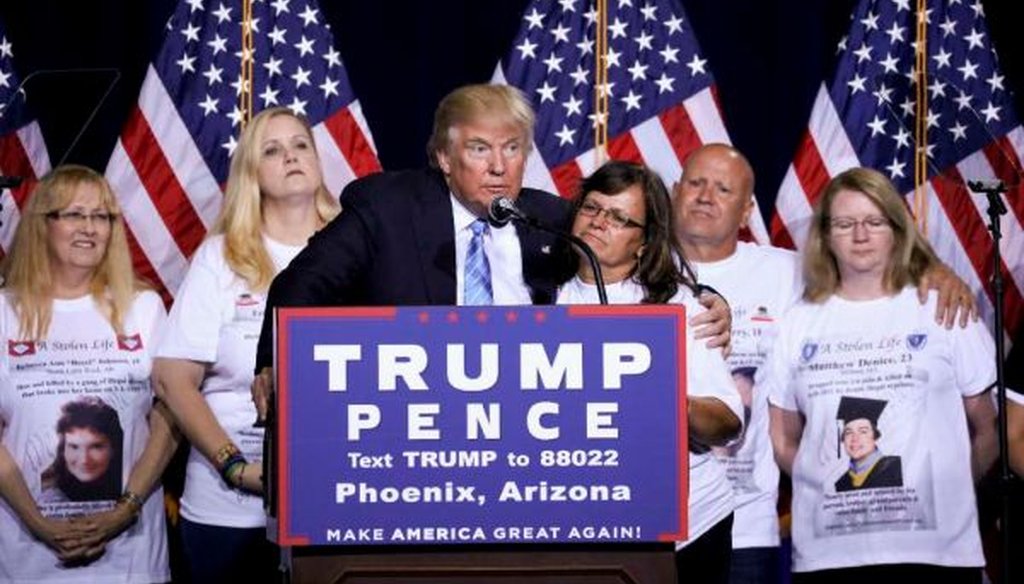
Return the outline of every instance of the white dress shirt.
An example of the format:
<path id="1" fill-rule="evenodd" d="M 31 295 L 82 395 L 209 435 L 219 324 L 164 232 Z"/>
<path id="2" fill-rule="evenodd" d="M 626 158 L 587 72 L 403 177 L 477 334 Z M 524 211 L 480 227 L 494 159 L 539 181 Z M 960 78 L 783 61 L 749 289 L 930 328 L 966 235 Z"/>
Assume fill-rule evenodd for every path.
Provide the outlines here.
<path id="1" fill-rule="evenodd" d="M 532 301 L 529 288 L 524 281 L 521 249 L 515 226 L 510 223 L 502 227 L 489 226 L 483 237 L 484 241 L 484 251 L 490 266 L 492 290 L 492 297 L 495 305 L 531 305 Z M 472 237 L 471 225 L 478 217 L 470 212 L 454 195 L 450 194 L 454 222 L 455 244 L 457 305 L 464 305 L 465 267 L 467 251 Z"/>

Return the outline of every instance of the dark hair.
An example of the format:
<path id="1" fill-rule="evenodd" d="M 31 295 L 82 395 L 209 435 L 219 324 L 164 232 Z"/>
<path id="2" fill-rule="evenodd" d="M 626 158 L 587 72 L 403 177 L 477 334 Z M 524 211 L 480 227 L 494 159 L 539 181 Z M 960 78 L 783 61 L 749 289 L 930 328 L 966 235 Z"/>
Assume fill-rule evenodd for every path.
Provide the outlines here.
<path id="1" fill-rule="evenodd" d="M 67 403 L 62 407 L 62 414 L 57 423 L 56 428 L 59 438 L 56 456 L 53 463 L 41 476 L 45 488 L 49 484 L 60 489 L 70 501 L 85 501 L 115 499 L 120 495 L 122 488 L 123 432 L 117 412 L 100 398 L 90 396 Z M 104 474 L 96 480 L 85 483 L 81 481 L 68 470 L 65 455 L 66 434 L 75 428 L 84 428 L 103 435 L 109 440 L 112 449 L 110 462 Z"/>
<path id="2" fill-rule="evenodd" d="M 643 165 L 624 161 L 609 161 L 581 181 L 579 193 L 574 202 L 574 217 L 589 192 L 596 192 L 611 196 L 617 195 L 635 185 L 639 185 L 644 197 L 646 213 L 644 220 L 644 239 L 645 251 L 641 256 L 632 275 L 645 289 L 644 303 L 665 303 L 677 293 L 680 285 L 685 286 L 695 293 L 695 277 L 683 254 L 673 230 L 672 208 L 669 193 L 663 181 L 655 172 Z"/>

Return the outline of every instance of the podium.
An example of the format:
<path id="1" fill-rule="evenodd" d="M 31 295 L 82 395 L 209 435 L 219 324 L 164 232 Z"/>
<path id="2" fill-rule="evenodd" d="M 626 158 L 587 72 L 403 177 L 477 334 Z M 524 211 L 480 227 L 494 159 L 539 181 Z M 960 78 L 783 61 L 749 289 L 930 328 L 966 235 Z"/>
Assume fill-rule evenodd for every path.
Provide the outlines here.
<path id="1" fill-rule="evenodd" d="M 664 584 L 676 582 L 673 544 L 657 544 L 599 544 L 588 546 L 557 544 L 548 546 L 518 545 L 512 550 L 507 546 L 475 546 L 408 548 L 379 548 L 347 550 L 332 548 L 294 549 L 291 553 L 291 584 L 335 583 L 356 584 L 509 584 L 525 582 L 537 584 Z"/>
<path id="2" fill-rule="evenodd" d="M 291 582 L 366 583 L 675 583 L 674 542 L 686 538 L 688 479 L 685 318 L 683 306 L 646 306 L 301 308 L 279 309 L 276 318 L 276 396 L 265 456 L 269 537 L 281 546 Z"/>

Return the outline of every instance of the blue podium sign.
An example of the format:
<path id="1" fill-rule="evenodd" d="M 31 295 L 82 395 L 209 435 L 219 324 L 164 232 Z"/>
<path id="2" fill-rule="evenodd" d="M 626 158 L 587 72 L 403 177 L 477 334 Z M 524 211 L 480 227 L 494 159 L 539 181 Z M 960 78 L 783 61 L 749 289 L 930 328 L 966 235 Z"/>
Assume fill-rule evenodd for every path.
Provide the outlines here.
<path id="1" fill-rule="evenodd" d="M 320 308 L 279 309 L 277 317 L 277 541 L 282 546 L 416 544 L 638 542 L 679 540 L 686 538 L 688 479 L 686 404 L 685 312 L 682 306 L 647 306 Z"/>

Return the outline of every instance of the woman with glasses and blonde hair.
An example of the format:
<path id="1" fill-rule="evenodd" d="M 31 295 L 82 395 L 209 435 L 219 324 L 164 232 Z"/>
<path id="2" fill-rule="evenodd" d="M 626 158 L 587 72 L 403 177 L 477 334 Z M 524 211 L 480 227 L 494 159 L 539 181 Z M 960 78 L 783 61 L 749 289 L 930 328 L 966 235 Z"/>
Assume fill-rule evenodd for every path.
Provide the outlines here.
<path id="1" fill-rule="evenodd" d="M 265 295 L 272 279 L 304 248 L 312 234 L 337 215 L 341 207 L 325 188 L 311 129 L 306 120 L 281 107 L 268 109 L 255 116 L 242 133 L 230 169 L 223 208 L 207 240 L 197 249 L 173 307 L 154 369 L 155 390 L 173 411 L 178 426 L 192 443 L 181 506 L 183 544 L 192 582 L 246 581 L 258 582 L 274 580 L 277 553 L 266 537 L 261 464 L 263 429 L 252 427 L 257 417 L 250 395 L 257 342 L 265 308 Z"/>
<path id="2" fill-rule="evenodd" d="M 580 195 L 576 198 L 572 232 L 594 249 L 605 283 L 610 304 L 669 303 L 683 304 L 690 315 L 705 312 L 696 299 L 696 283 L 672 231 L 673 222 L 668 191 L 661 179 L 651 170 L 640 164 L 612 160 L 581 181 Z M 740 433 L 743 405 L 720 351 L 694 341 L 692 327 L 687 327 L 687 390 L 690 437 L 689 470 L 689 540 L 678 544 L 677 565 L 680 581 L 728 583 L 733 497 L 724 469 L 710 453 L 710 446 L 724 446 Z M 576 274 L 559 292 L 558 304 L 597 304 L 598 298 L 593 270 L 581 255 Z"/>
<path id="3" fill-rule="evenodd" d="M 134 277 L 120 208 L 105 178 L 89 168 L 68 165 L 53 170 L 38 183 L 22 213 L 10 252 L 2 267 L 4 286 L 0 295 L 0 332 L 7 350 L 0 354 L 0 582 L 66 582 L 75 579 L 91 582 L 155 582 L 169 580 L 162 492 L 156 483 L 172 449 L 170 425 L 163 409 L 154 407 L 150 379 L 152 349 L 167 315 L 159 296 L 143 289 Z M 64 490 L 60 496 L 44 496 L 44 491 L 56 487 Z M 98 412 L 101 419 L 75 413 Z M 110 430 L 109 437 L 95 430 Z M 89 484 L 99 480 L 101 489 Z"/>
<path id="4" fill-rule="evenodd" d="M 802 302 L 787 312 L 762 377 L 770 403 L 770 429 L 777 462 L 793 479 L 792 529 L 794 582 L 934 581 L 980 583 L 983 561 L 972 480 L 982 476 L 996 458 L 995 412 L 988 390 L 995 377 L 993 339 L 980 321 L 948 330 L 935 320 L 935 292 L 924 306 L 917 301 L 915 286 L 937 260 L 929 244 L 917 228 L 904 201 L 887 177 L 872 169 L 854 168 L 832 178 L 816 205 L 804 256 L 805 293 Z"/>

